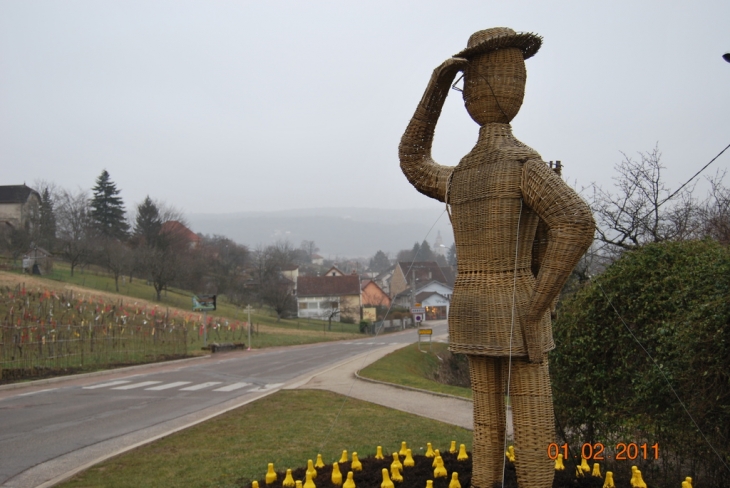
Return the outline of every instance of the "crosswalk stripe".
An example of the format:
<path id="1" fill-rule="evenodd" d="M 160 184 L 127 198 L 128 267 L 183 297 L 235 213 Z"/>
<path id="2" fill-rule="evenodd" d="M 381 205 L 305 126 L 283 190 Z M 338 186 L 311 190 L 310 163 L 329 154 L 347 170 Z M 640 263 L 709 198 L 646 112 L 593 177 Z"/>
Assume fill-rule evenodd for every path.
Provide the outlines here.
<path id="1" fill-rule="evenodd" d="M 250 383 L 241 382 L 239 383 L 234 383 L 214 390 L 212 391 L 228 392 L 236 390 L 250 385 Z"/>
<path id="2" fill-rule="evenodd" d="M 277 383 L 273 384 L 267 384 L 260 387 L 258 391 L 267 391 L 278 387 L 283 385 L 283 383 Z"/>
<path id="3" fill-rule="evenodd" d="M 177 387 L 181 386 L 192 383 L 188 381 L 178 381 L 180 382 L 175 382 L 156 386 L 148 388 L 146 388 L 146 390 L 153 391 L 159 391 Z"/>
<path id="4" fill-rule="evenodd" d="M 221 382 L 205 382 L 207 383 L 202 383 L 197 385 L 193 385 L 189 387 L 183 388 L 179 391 L 195 391 L 213 386 L 219 384 L 221 384 Z"/>
<path id="5" fill-rule="evenodd" d="M 128 390 L 132 389 L 141 388 L 155 384 L 162 383 L 161 381 L 147 381 L 139 383 L 135 383 L 128 385 L 120 386 L 112 388 L 112 389 L 119 390 Z"/>
<path id="6" fill-rule="evenodd" d="M 98 384 L 96 385 L 83 387 L 83 389 L 94 389 L 107 387 L 119 385 L 132 382 L 129 380 L 116 380 L 118 381 L 114 381 Z"/>

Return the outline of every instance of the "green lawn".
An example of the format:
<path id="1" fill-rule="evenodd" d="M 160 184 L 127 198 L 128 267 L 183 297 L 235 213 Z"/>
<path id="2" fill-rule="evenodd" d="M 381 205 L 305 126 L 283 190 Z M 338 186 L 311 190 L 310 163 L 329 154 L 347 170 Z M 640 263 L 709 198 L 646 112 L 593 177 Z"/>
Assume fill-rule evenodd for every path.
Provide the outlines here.
<path id="1" fill-rule="evenodd" d="M 427 345 L 421 345 L 423 352 L 419 350 L 418 344 L 413 344 L 398 350 L 388 355 L 360 371 L 360 375 L 368 378 L 411 387 L 468 398 L 472 398 L 472 389 L 443 384 L 432 379 L 440 364 L 439 355 L 447 351 L 448 344 L 433 342 L 430 352 Z"/>
<path id="2" fill-rule="evenodd" d="M 376 446 L 381 445 L 385 453 L 398 451 L 401 441 L 406 441 L 415 453 L 423 453 L 427 442 L 431 442 L 435 448 L 447 449 L 451 440 L 465 444 L 470 451 L 472 434 L 468 430 L 327 392 L 314 390 L 285 390 L 120 456 L 99 464 L 59 486 L 67 488 L 94 487 L 140 488 L 144 486 L 167 487 L 249 487 L 251 480 L 263 478 L 268 463 L 273 462 L 277 470 L 306 466 L 307 459 L 315 459 L 319 452 L 327 464 L 339 459 L 342 450 L 355 451 L 363 458 L 375 453 Z"/>

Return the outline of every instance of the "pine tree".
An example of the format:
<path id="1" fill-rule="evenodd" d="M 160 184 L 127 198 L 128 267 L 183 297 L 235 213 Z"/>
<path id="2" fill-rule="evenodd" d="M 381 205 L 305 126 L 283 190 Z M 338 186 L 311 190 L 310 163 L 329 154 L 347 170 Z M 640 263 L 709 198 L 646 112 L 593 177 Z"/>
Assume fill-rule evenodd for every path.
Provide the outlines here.
<path id="1" fill-rule="evenodd" d="M 96 185 L 93 189 L 93 197 L 90 204 L 91 208 L 91 217 L 93 222 L 94 228 L 104 236 L 111 237 L 121 240 L 126 239 L 129 227 L 125 219 L 125 211 L 123 201 L 119 195 L 120 191 L 110 179 L 109 173 L 104 169 L 101 174 L 97 179 Z"/>
<path id="2" fill-rule="evenodd" d="M 135 237 L 139 238 L 142 243 L 148 246 L 154 246 L 162 226 L 162 222 L 157 205 L 147 196 L 143 202 L 137 206 L 137 215 L 135 221 L 134 233 Z"/>
<path id="3" fill-rule="evenodd" d="M 38 242 L 40 246 L 52 252 L 56 237 L 56 217 L 54 209 L 54 203 L 49 189 L 45 188 L 41 195 L 41 200 L 39 210 L 39 219 Z"/>

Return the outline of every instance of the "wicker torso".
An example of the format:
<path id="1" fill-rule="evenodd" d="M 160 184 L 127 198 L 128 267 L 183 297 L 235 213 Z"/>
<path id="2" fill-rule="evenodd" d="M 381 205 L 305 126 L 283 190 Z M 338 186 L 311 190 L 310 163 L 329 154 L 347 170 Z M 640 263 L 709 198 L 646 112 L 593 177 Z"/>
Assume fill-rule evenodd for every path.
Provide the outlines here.
<path id="1" fill-rule="evenodd" d="M 531 269 L 532 249 L 539 218 L 522 200 L 523 195 L 521 186 L 524 162 L 541 158 L 539 154 L 514 138 L 509 124 L 487 124 L 481 128 L 478 143 L 453 170 L 447 198 L 450 205 L 459 266 L 449 317 L 451 351 L 469 354 L 497 356 L 526 356 L 527 352 L 518 313 L 527 309 L 528 302 L 533 295 L 535 279 Z M 540 324 L 543 352 L 554 348 L 549 312 L 546 312 Z M 516 314 L 513 327 L 513 309 Z"/>

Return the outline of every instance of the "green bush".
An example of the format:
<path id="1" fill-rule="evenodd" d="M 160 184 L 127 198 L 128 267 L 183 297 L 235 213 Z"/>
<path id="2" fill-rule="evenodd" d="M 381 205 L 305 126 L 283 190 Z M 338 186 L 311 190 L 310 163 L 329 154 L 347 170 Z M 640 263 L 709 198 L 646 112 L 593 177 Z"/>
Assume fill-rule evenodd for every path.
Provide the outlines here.
<path id="1" fill-rule="evenodd" d="M 609 451 L 619 442 L 659 444 L 659 462 L 642 463 L 658 486 L 676 486 L 687 476 L 693 476 L 697 485 L 723 487 L 730 473 L 705 441 L 667 384 L 662 372 L 701 429 L 726 463 L 730 463 L 730 251 L 712 240 L 654 244 L 625 254 L 602 274 L 566 301 L 554 326 L 556 350 L 549 356 L 558 433 L 573 448 L 584 442 L 602 442 Z M 651 361 L 636 340 L 642 344 L 658 364 Z M 623 325 L 619 313 L 632 333 Z"/>

